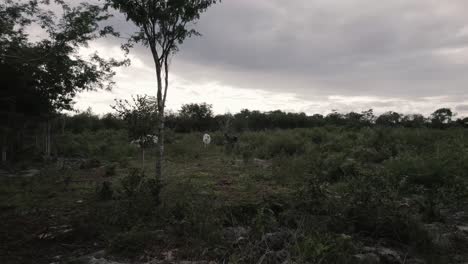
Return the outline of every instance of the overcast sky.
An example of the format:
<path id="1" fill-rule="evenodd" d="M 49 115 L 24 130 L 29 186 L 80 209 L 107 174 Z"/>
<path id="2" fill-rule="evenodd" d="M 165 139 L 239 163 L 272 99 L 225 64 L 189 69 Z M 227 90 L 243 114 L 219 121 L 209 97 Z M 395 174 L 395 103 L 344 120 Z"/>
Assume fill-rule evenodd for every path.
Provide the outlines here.
<path id="1" fill-rule="evenodd" d="M 203 35 L 186 41 L 172 61 L 170 90 L 168 97 L 168 108 L 177 109 L 184 103 L 205 102 L 212 104 L 216 113 L 236 112 L 243 108 L 266 111 L 277 109 L 310 113 L 329 113 L 332 109 L 344 112 L 365 110 L 372 108 L 379 112 L 391 110 L 407 113 L 421 112 L 427 114 L 440 107 L 450 107 L 461 115 L 468 115 L 468 0 L 395 0 L 389 1 L 357 0 L 224 0 L 203 14 L 196 27 Z M 138 46 L 131 52 L 132 66 L 119 70 L 115 80 L 118 86 L 111 92 L 97 92 L 80 94 L 76 107 L 80 109 L 92 107 L 95 112 L 102 113 L 110 111 L 109 106 L 115 98 L 127 98 L 132 95 L 141 94 L 155 95 L 156 91 L 154 68 L 149 50 Z M 116 40 L 106 39 L 93 44 L 90 49 L 96 49 L 104 54 L 115 56 L 122 53 Z M 121 17 L 114 21 L 117 29 L 128 33 L 132 27 Z"/>

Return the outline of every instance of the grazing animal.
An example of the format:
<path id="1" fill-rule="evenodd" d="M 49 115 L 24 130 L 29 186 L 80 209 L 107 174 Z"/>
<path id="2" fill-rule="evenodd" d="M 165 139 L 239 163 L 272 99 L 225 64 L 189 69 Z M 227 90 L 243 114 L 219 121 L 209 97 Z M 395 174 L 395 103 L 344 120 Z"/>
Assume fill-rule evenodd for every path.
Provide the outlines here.
<path id="1" fill-rule="evenodd" d="M 226 133 L 224 133 L 225 140 L 227 144 L 234 144 L 238 142 L 238 137 L 236 136 L 231 136 Z"/>
<path id="2" fill-rule="evenodd" d="M 131 141 L 130 144 L 135 145 L 139 147 L 144 148 L 149 146 L 158 144 L 158 136 L 154 135 L 148 135 L 141 138 L 134 140 Z"/>
<path id="3" fill-rule="evenodd" d="M 132 145 L 134 145 L 140 147 L 140 139 L 136 139 L 138 140 L 133 140 L 129 143 Z"/>
<path id="4" fill-rule="evenodd" d="M 225 143 L 225 150 L 229 153 L 231 153 L 234 149 L 236 146 L 238 142 L 238 137 L 236 136 L 232 136 L 227 133 L 224 133 Z"/>
<path id="5" fill-rule="evenodd" d="M 204 134 L 203 137 L 203 141 L 205 149 L 207 146 L 208 145 L 211 143 L 211 136 L 208 134 Z"/>
<path id="6" fill-rule="evenodd" d="M 153 144 L 158 144 L 158 136 L 154 135 L 147 135 L 147 138 L 150 142 L 151 140 Z"/>

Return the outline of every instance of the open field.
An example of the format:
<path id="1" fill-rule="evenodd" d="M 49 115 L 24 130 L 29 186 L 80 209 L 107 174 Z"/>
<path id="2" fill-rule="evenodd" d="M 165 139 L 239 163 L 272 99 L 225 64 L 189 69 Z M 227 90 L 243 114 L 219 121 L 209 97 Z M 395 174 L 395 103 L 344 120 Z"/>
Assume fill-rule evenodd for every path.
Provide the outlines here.
<path id="1" fill-rule="evenodd" d="M 0 10 L 0 264 L 429 264 L 468 264 L 468 54 L 468 0 L 439 1 L 303 0 L 290 1 L 152 0 L 2 0 Z"/>
<path id="2" fill-rule="evenodd" d="M 221 134 L 212 134 L 213 144 L 203 148 L 201 133 L 180 134 L 170 133 L 167 141 L 166 178 L 161 186 L 152 180 L 154 172 L 153 152 L 147 154 L 143 176 L 139 150 L 127 143 L 125 132 L 106 130 L 76 134 L 68 133 L 61 136 L 60 159 L 46 163 L 27 164 L 4 171 L 0 181 L 1 263 L 97 263 L 83 256 L 105 249 L 96 258 L 105 264 L 113 260 L 123 263 L 177 263 L 183 261 L 226 263 L 465 263 L 468 258 L 468 131 L 464 129 L 367 128 L 357 129 L 323 127 L 319 128 L 241 133 L 237 144 L 230 147 L 223 144 Z M 14 176 L 19 170 L 38 169 L 29 177 Z"/>

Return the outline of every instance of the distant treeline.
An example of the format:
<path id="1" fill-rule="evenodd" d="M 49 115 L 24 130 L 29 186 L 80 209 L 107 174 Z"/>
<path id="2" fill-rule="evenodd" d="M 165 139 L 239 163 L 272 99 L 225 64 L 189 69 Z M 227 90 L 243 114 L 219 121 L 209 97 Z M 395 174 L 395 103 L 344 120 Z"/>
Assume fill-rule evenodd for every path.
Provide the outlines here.
<path id="1" fill-rule="evenodd" d="M 456 118 L 453 112 L 447 108 L 439 109 L 429 116 L 424 116 L 420 114 L 412 114 L 406 115 L 391 111 L 376 116 L 372 110 L 361 112 L 340 113 L 335 111 L 326 115 L 317 114 L 309 115 L 302 113 L 290 113 L 279 110 L 266 112 L 243 110 L 235 114 L 214 115 L 210 104 L 186 104 L 179 111 L 170 113 L 166 116 L 166 127 L 180 133 L 224 130 L 228 129 L 234 132 L 278 129 L 307 128 L 325 126 L 340 126 L 354 128 L 370 126 L 397 127 L 410 127 L 414 128 L 425 127 L 442 129 L 452 127 L 468 127 L 468 118 Z M 62 124 L 62 129 L 78 133 L 88 130 L 94 131 L 102 129 L 126 129 L 126 124 L 122 119 L 111 113 L 101 116 L 94 114 L 89 110 L 75 115 L 63 115 L 58 118 Z"/>
<path id="2" fill-rule="evenodd" d="M 166 115 L 166 128 L 178 133 L 222 131 L 229 133 L 238 133 L 244 131 L 256 131 L 280 129 L 308 128 L 328 126 L 335 126 L 349 128 L 376 127 L 399 127 L 444 129 L 456 127 L 468 128 L 468 118 L 457 117 L 449 108 L 442 108 L 427 116 L 416 114 L 405 115 L 395 112 L 388 112 L 376 116 L 372 110 L 360 112 L 340 113 L 335 111 L 326 115 L 298 113 L 290 113 L 278 110 L 266 112 L 243 110 L 238 113 L 217 115 L 213 113 L 211 104 L 202 104 L 185 104 L 180 110 Z M 34 116 L 13 112 L 0 112 L 0 146 L 2 163 L 9 160 L 21 160 L 23 156 L 33 153 L 50 157 L 57 148 L 57 139 L 69 133 L 77 134 L 96 131 L 113 130 L 133 130 L 129 126 L 135 126 L 134 122 L 143 122 L 139 118 L 145 115 L 141 111 L 149 109 L 137 110 L 130 108 L 132 114 L 130 119 L 125 119 L 116 112 L 103 115 L 97 115 L 90 110 L 73 115 L 65 114 L 53 114 L 46 116 Z M 157 115 L 154 110 L 148 115 Z"/>

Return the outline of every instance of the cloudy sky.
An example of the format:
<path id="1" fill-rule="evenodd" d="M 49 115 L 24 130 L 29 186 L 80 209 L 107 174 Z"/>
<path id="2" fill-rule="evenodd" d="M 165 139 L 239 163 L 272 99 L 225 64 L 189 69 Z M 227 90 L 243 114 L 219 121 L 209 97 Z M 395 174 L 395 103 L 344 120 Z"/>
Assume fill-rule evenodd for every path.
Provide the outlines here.
<path id="1" fill-rule="evenodd" d="M 203 14 L 196 27 L 204 36 L 187 40 L 172 61 L 170 90 L 168 97 L 168 108 L 177 109 L 184 103 L 205 102 L 212 104 L 216 113 L 236 112 L 243 108 L 267 111 L 277 109 L 289 111 L 312 113 L 327 113 L 334 109 L 343 112 L 364 110 L 372 108 L 377 112 L 392 110 L 407 113 L 421 112 L 427 114 L 440 107 L 450 107 L 461 115 L 468 115 L 468 0 L 395 0 L 389 1 L 357 0 L 224 0 Z M 156 87 L 154 69 L 149 50 L 138 46 L 131 52 L 132 66 L 119 70 L 115 80 L 118 84 L 112 92 L 90 92 L 79 95 L 76 107 L 83 110 L 91 106 L 95 112 L 102 113 L 110 111 L 109 106 L 115 98 L 128 98 L 132 95 L 141 94 L 155 95 Z M 115 56 L 122 53 L 117 40 L 105 39 L 93 44 L 90 49 L 99 51 L 103 54 Z M 114 22 L 117 29 L 128 33 L 133 28 L 121 17 L 117 17 Z"/>

